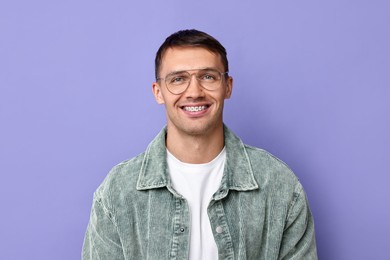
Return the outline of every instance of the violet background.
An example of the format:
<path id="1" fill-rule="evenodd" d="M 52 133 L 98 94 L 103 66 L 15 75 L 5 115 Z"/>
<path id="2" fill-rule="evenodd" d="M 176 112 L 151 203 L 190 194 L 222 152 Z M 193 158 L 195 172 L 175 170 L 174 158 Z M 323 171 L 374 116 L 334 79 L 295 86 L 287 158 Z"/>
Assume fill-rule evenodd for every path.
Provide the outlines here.
<path id="1" fill-rule="evenodd" d="M 315 220 L 319 259 L 390 259 L 389 241 L 390 223 L 389 154 L 390 112 L 390 3 L 386 1 L 335 0 L 319 1 L 298 0 L 294 1 L 181 1 L 177 0 L 157 1 L 84 1 L 14 0 L 0 3 L 0 221 L 0 259 L 79 259 L 94 192 L 112 166 L 143 151 L 165 123 L 165 109 L 155 103 L 151 91 L 154 76 L 153 65 L 155 52 L 164 39 L 173 32 L 185 28 L 196 28 L 212 34 L 227 48 L 231 74 L 234 78 L 233 97 L 226 103 L 225 121 L 246 143 L 266 149 L 289 164 L 305 187 Z"/>

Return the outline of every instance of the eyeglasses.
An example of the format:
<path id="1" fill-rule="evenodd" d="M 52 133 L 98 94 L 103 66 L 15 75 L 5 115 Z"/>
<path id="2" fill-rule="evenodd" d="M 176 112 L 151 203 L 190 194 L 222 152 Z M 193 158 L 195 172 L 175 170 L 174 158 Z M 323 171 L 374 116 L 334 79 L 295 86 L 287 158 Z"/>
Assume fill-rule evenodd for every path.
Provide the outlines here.
<path id="1" fill-rule="evenodd" d="M 214 69 L 206 69 L 196 69 L 184 71 L 177 71 L 170 73 L 164 78 L 157 78 L 157 81 L 161 80 L 165 80 L 165 83 L 169 92 L 173 94 L 178 95 L 186 91 L 189 86 L 191 82 L 192 77 L 194 74 L 198 82 L 202 87 L 208 90 L 214 90 L 218 89 L 221 85 L 222 80 L 223 76 L 229 72 L 220 72 Z M 189 71 L 194 71 L 196 70 L 197 72 L 191 74 Z"/>

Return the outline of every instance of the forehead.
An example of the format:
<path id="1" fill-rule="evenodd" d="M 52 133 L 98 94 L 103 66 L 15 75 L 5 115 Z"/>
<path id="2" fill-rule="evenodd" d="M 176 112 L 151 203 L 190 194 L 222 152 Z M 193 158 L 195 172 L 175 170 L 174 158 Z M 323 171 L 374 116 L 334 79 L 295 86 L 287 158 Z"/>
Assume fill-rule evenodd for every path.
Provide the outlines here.
<path id="1" fill-rule="evenodd" d="M 223 71 L 223 65 L 219 54 L 210 51 L 204 48 L 200 47 L 175 47 L 167 49 L 162 58 L 161 66 L 160 71 L 163 73 L 168 73 L 173 71 L 184 70 L 196 69 L 203 68 L 214 68 Z"/>

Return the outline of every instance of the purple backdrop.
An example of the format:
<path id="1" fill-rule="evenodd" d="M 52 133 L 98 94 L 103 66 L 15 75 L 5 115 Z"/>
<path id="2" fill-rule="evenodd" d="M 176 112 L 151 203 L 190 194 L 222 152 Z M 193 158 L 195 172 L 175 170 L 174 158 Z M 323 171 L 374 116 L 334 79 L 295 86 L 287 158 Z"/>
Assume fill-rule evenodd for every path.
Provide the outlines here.
<path id="1" fill-rule="evenodd" d="M 225 122 L 246 142 L 268 150 L 289 164 L 301 180 L 307 192 L 315 219 L 317 240 L 320 259 L 390 259 L 389 243 L 390 221 L 390 177 L 388 163 L 390 159 L 390 76 L 389 1 L 348 1 L 344 0 L 318 1 L 180 1 L 38 1 L 1 1 L 0 6 L 0 159 L 1 182 L 0 195 L 0 259 L 79 259 L 85 229 L 88 221 L 93 192 L 112 166 L 143 151 L 165 122 L 164 109 L 155 103 L 151 93 L 154 53 L 168 34 L 183 28 L 197 28 L 213 35 L 227 47 L 234 84 L 233 98 L 226 103 Z"/>

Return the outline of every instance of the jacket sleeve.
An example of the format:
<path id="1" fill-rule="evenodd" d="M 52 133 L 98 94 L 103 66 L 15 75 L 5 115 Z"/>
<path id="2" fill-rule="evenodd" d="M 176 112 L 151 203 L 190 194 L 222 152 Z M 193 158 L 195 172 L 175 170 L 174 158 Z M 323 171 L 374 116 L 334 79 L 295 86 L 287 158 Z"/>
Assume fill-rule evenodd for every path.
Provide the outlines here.
<path id="1" fill-rule="evenodd" d="M 102 199 L 95 194 L 89 222 L 85 236 L 82 252 L 82 259 L 85 260 L 91 259 L 95 260 L 100 259 L 111 259 L 115 260 L 124 259 L 124 256 L 120 239 L 117 231 L 117 227 L 114 220 L 112 212 L 105 206 Z"/>
<path id="2" fill-rule="evenodd" d="M 317 254 L 313 219 L 305 193 L 300 183 L 298 183 L 294 193 L 292 201 L 290 205 L 280 249 L 279 259 L 288 260 L 296 259 L 313 260 L 318 259 Z"/>

